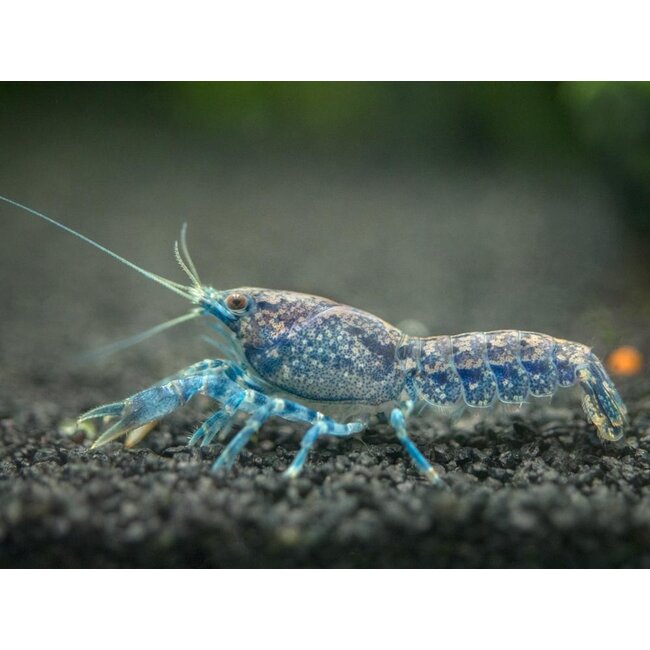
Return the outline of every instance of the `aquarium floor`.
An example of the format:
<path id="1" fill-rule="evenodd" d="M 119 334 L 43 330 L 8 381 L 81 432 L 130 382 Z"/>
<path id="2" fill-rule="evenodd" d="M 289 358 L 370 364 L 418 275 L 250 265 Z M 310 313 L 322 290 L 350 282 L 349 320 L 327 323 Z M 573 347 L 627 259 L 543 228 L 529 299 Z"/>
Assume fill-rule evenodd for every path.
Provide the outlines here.
<path id="1" fill-rule="evenodd" d="M 190 408 L 169 418 L 136 449 L 126 450 L 119 442 L 91 451 L 88 439 L 60 432 L 64 419 L 93 405 L 93 395 L 113 392 L 105 385 L 81 391 L 72 376 L 66 381 L 33 376 L 31 397 L 26 384 L 0 382 L 0 567 L 649 567 L 650 557 L 650 381 L 637 379 L 622 386 L 631 414 L 632 427 L 626 443 L 601 444 L 585 421 L 577 402 L 570 406 L 543 405 L 527 413 L 474 422 L 412 421 L 413 438 L 445 477 L 449 490 L 434 489 L 417 474 L 399 444 L 381 425 L 355 439 L 320 443 L 301 478 L 288 484 L 281 475 L 298 447 L 299 432 L 281 421 L 269 422 L 229 475 L 213 476 L 209 468 L 222 446 L 190 450 L 183 444 L 198 421 L 198 410 Z"/>

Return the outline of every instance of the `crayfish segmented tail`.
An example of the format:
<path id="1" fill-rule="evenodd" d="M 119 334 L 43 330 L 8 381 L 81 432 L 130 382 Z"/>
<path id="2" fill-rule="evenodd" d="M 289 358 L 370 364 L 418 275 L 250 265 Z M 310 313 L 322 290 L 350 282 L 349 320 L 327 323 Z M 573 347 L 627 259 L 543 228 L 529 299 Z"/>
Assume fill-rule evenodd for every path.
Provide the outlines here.
<path id="1" fill-rule="evenodd" d="M 521 405 L 532 397 L 548 397 L 554 395 L 558 389 L 580 384 L 585 393 L 582 403 L 587 416 L 596 427 L 600 438 L 609 441 L 619 440 L 624 434 L 627 413 L 625 406 L 600 361 L 587 346 L 538 333 L 512 330 L 482 332 L 408 340 L 399 352 L 406 375 L 406 389 L 411 399 L 417 401 L 421 400 L 437 406 L 448 406 L 464 402 L 467 406 L 477 408 L 491 407 L 496 400 L 508 404 Z"/>

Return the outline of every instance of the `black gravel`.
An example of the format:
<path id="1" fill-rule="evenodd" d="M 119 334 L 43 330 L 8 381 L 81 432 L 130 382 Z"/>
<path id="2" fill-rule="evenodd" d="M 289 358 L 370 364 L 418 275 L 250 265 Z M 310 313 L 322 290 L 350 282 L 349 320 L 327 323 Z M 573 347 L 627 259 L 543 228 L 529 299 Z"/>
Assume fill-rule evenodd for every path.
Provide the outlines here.
<path id="1" fill-rule="evenodd" d="M 497 416 L 477 423 L 413 420 L 413 436 L 426 454 L 433 459 L 450 487 L 444 492 L 431 487 L 420 478 L 399 445 L 381 424 L 357 439 L 321 443 L 301 478 L 289 484 L 280 475 L 298 448 L 298 432 L 280 421 L 268 424 L 229 475 L 213 476 L 209 467 L 221 448 L 189 449 L 183 443 L 197 421 L 202 405 L 170 417 L 136 450 L 126 450 L 119 442 L 92 452 L 84 432 L 61 433 L 63 414 L 55 394 L 77 400 L 79 410 L 89 407 L 94 391 L 74 391 L 74 376 L 68 385 L 51 382 L 45 373 L 38 378 L 40 399 L 27 401 L 3 393 L 0 410 L 0 567 L 595 567 L 650 566 L 650 418 L 647 379 L 623 385 L 634 425 L 626 443 L 602 445 L 576 406 L 541 406 L 526 414 Z"/>

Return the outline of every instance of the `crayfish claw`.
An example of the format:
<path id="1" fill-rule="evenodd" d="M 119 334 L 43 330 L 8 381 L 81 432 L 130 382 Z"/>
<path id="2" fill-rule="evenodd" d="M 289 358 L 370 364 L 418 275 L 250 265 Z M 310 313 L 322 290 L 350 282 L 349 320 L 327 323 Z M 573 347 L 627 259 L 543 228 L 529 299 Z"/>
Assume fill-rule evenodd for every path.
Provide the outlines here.
<path id="1" fill-rule="evenodd" d="M 154 420 L 134 429 L 128 433 L 124 445 L 127 448 L 132 448 L 140 442 L 156 427 L 160 420 Z"/>
<path id="2" fill-rule="evenodd" d="M 120 402 L 117 402 L 100 406 L 90 410 L 81 415 L 77 420 L 77 422 L 82 422 L 89 419 L 107 417 L 116 417 L 122 414 L 124 407 L 124 401 Z"/>
<path id="3" fill-rule="evenodd" d="M 90 449 L 96 449 L 115 440 L 129 431 L 131 427 L 120 420 L 107 429 L 91 446 Z"/>

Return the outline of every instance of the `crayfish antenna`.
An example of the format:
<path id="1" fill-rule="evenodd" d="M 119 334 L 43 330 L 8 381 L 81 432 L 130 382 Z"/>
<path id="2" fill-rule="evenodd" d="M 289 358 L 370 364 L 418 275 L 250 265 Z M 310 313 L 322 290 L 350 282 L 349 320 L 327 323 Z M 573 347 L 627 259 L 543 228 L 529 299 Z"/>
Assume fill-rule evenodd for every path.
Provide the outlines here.
<path id="1" fill-rule="evenodd" d="M 146 270 L 86 236 L 50 217 L 43 213 L 22 204 L 7 197 L 0 195 L 0 200 L 29 213 L 43 220 L 48 222 L 82 240 L 155 282 L 180 295 L 192 302 L 196 302 L 197 298 L 196 286 L 189 287 L 168 279 Z"/>
<path id="2" fill-rule="evenodd" d="M 153 336 L 185 322 L 196 318 L 202 314 L 201 309 L 193 309 L 188 313 L 157 325 L 144 331 L 134 335 L 109 344 L 80 355 L 74 360 L 77 366 L 104 358 L 112 354 L 126 349 L 142 342 Z"/>

